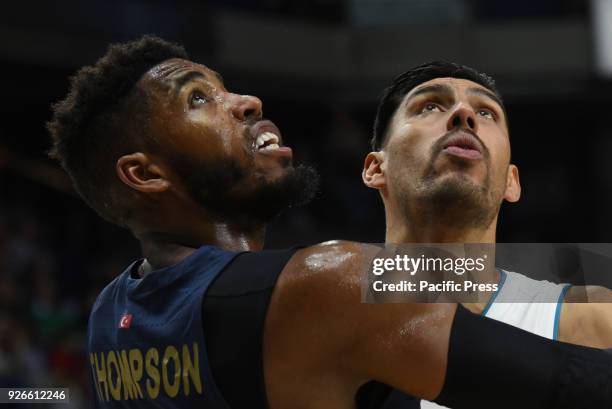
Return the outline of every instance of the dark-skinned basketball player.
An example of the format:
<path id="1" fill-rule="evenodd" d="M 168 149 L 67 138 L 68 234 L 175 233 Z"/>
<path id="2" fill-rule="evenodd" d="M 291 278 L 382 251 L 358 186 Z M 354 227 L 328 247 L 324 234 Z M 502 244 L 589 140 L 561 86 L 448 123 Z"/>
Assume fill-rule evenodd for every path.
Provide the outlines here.
<path id="1" fill-rule="evenodd" d="M 181 48 L 147 36 L 136 42 L 114 46 L 93 66 L 82 69 L 73 79 L 70 94 L 56 106 L 49 127 L 54 141 L 53 156 L 61 161 L 84 200 L 105 219 L 129 229 L 141 241 L 144 258 L 133 263 L 103 290 L 93 307 L 88 328 L 88 351 L 95 394 L 100 407 L 228 408 L 350 408 L 359 405 L 358 389 L 372 379 L 411 394 L 457 408 L 500 407 L 545 408 L 611 406 L 612 393 L 599 387 L 612 379 L 612 359 L 603 351 L 550 341 L 471 313 L 456 304 L 408 304 L 378 305 L 361 303 L 361 272 L 379 248 L 350 242 L 331 242 L 296 250 L 262 251 L 266 221 L 284 207 L 307 200 L 313 185 L 312 171 L 292 164 L 291 155 L 274 123 L 262 119 L 261 101 L 254 97 L 234 94 L 226 89 L 219 75 L 205 66 L 189 61 Z M 518 392 L 500 404 L 497 397 L 509 387 Z"/>

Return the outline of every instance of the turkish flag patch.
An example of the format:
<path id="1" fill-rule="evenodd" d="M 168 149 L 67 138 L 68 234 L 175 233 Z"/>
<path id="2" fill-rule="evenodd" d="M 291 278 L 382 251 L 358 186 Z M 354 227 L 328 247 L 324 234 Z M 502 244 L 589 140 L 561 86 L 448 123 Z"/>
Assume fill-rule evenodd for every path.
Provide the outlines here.
<path id="1" fill-rule="evenodd" d="M 121 318 L 119 324 L 119 328 L 125 329 L 130 328 L 132 320 L 132 314 L 124 314 Z"/>

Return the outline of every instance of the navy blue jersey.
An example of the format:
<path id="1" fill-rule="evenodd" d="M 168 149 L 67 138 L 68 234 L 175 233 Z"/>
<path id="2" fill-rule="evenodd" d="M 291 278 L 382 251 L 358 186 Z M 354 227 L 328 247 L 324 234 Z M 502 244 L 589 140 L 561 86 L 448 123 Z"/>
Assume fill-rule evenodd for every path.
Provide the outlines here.
<path id="1" fill-rule="evenodd" d="M 203 246 L 175 266 L 155 271 L 140 279 L 131 277 L 141 262 L 135 262 L 103 290 L 93 307 L 88 328 L 88 348 L 92 379 L 99 408 L 156 408 L 251 409 L 268 407 L 263 370 L 263 338 L 265 318 L 274 287 L 284 267 L 297 249 L 234 253 L 210 246 Z M 418 399 L 406 398 L 398 406 L 397 392 L 382 384 L 371 382 L 362 387 L 356 397 L 356 408 L 361 409 L 418 409 Z"/>
<path id="2" fill-rule="evenodd" d="M 131 274 L 139 262 L 133 264 L 105 288 L 94 305 L 90 318 L 88 330 L 88 350 L 94 387 L 99 406 L 106 408 L 228 408 L 214 381 L 209 364 L 202 322 L 202 304 L 203 296 L 214 279 L 238 253 L 228 252 L 213 246 L 203 246 L 176 265 L 152 272 L 141 279 L 132 278 Z"/>

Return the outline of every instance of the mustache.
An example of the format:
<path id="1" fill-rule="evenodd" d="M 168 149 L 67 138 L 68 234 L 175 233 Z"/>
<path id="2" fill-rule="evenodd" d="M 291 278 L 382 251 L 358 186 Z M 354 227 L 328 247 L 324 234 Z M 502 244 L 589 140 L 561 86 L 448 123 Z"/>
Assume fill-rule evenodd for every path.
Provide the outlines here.
<path id="1" fill-rule="evenodd" d="M 244 123 L 245 123 L 246 127 L 250 128 L 258 122 L 263 121 L 270 120 L 269 118 L 261 116 L 261 117 L 250 116 Z"/>
<path id="2" fill-rule="evenodd" d="M 246 121 L 244 121 L 245 128 L 243 132 L 243 136 L 247 139 L 251 137 L 251 128 L 258 122 L 262 121 L 269 120 L 269 118 L 263 117 L 254 117 L 250 116 Z"/>

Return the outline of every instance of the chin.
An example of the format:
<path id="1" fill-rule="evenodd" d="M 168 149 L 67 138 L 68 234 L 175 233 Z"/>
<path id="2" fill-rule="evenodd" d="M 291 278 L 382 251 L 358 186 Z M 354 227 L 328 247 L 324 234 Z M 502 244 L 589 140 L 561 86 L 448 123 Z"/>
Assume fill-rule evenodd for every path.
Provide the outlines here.
<path id="1" fill-rule="evenodd" d="M 284 169 L 292 168 L 292 158 L 289 156 L 268 156 L 260 155 L 255 158 L 254 165 L 257 171 L 262 173 L 271 172 Z"/>
<path id="2" fill-rule="evenodd" d="M 447 185 L 451 185 L 455 184 L 459 186 L 469 187 L 477 189 L 484 189 L 487 185 L 486 176 L 473 174 L 473 172 L 469 172 L 465 170 L 451 170 L 439 175 L 433 177 L 431 182 L 434 184 Z"/>
<path id="3" fill-rule="evenodd" d="M 290 163 L 289 165 L 263 169 L 256 173 L 256 178 L 258 182 L 276 183 L 290 176 L 295 171 L 292 165 Z"/>
<path id="4" fill-rule="evenodd" d="M 460 202 L 469 202 L 480 201 L 486 197 L 487 188 L 486 183 L 476 180 L 471 176 L 462 172 L 452 172 L 429 181 L 425 186 L 423 193 L 431 200 L 437 201 Z"/>

